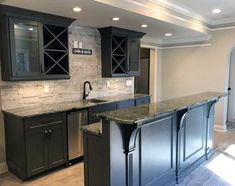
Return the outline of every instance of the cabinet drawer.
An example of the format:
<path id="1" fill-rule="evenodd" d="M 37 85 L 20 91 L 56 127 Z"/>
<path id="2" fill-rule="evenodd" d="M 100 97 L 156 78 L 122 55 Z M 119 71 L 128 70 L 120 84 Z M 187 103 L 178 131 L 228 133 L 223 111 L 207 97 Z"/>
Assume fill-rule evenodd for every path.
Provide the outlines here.
<path id="1" fill-rule="evenodd" d="M 121 109 L 133 107 L 135 106 L 135 100 L 133 99 L 134 100 L 129 100 L 121 101 L 117 103 L 117 109 Z"/>
<path id="2" fill-rule="evenodd" d="M 25 129 L 28 130 L 43 126 L 45 125 L 52 124 L 60 123 L 65 121 L 65 113 L 55 113 L 57 114 L 53 114 L 43 115 L 31 118 L 25 120 Z"/>
<path id="3" fill-rule="evenodd" d="M 136 104 L 135 105 L 137 106 L 150 103 L 150 97 L 148 96 L 149 97 L 145 97 L 137 98 L 136 100 Z"/>

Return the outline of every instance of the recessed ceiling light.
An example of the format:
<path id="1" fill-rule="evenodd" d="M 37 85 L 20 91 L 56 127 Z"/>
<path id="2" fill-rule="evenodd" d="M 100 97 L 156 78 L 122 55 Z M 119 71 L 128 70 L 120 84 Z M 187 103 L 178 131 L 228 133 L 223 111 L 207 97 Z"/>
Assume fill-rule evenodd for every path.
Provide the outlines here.
<path id="1" fill-rule="evenodd" d="M 73 10 L 75 12 L 80 12 L 82 9 L 79 7 L 74 7 Z"/>
<path id="2" fill-rule="evenodd" d="M 33 31 L 35 29 L 31 27 L 27 29 L 30 31 Z"/>
<path id="3" fill-rule="evenodd" d="M 119 21 L 121 19 L 118 17 L 113 17 L 112 20 L 115 21 Z"/>
<path id="4" fill-rule="evenodd" d="M 140 26 L 143 28 L 149 27 L 147 26 L 149 25 L 144 24 Z"/>
<path id="5" fill-rule="evenodd" d="M 165 33 L 165 36 L 168 37 L 172 36 L 172 33 Z"/>
<path id="6" fill-rule="evenodd" d="M 221 9 L 216 8 L 212 10 L 213 15 L 214 14 L 217 14 L 221 12 Z"/>

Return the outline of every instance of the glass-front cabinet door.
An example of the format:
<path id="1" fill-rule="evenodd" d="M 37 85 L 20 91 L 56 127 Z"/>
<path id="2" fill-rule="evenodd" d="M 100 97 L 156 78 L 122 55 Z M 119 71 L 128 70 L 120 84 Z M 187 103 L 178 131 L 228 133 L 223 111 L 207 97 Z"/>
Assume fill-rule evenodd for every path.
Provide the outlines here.
<path id="1" fill-rule="evenodd" d="M 128 60 L 128 74 L 131 75 L 140 75 L 140 61 L 139 63 L 140 59 L 140 39 L 132 38 L 128 38 L 128 51 L 129 49 L 128 55 L 129 53 Z"/>
<path id="2" fill-rule="evenodd" d="M 32 77 L 41 76 L 42 74 L 42 55 L 40 52 L 42 48 L 42 42 L 41 36 L 42 38 L 41 29 L 41 24 L 37 22 L 31 21 L 22 20 L 18 19 L 10 18 L 9 22 L 11 39 L 11 50 L 12 72 L 12 76 L 15 77 L 27 77 L 34 76 Z"/>

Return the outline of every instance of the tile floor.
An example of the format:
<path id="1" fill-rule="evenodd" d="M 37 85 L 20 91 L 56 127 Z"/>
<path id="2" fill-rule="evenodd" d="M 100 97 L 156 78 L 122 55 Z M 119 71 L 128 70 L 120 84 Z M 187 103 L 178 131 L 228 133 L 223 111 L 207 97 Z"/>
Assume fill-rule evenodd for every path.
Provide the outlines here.
<path id="1" fill-rule="evenodd" d="M 205 163 L 196 169 L 185 178 L 178 186 L 224 186 L 235 185 L 235 176 L 234 172 L 235 168 L 235 127 L 229 125 L 229 131 L 225 133 L 215 132 L 215 145 L 216 153 L 214 157 L 210 161 Z M 0 186 L 84 186 L 83 179 L 83 164 L 79 163 L 71 167 L 59 170 L 42 177 L 40 177 L 31 181 L 23 182 L 10 173 L 8 172 L 0 175 Z"/>

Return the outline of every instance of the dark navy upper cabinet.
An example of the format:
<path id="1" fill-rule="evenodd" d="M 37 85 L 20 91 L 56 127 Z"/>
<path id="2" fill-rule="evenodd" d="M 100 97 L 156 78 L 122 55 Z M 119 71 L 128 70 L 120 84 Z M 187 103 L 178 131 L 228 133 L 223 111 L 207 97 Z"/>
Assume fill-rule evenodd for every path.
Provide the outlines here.
<path id="1" fill-rule="evenodd" d="M 13 7 L 2 5 L 0 7 L 0 40 L 2 68 L 2 79 L 6 81 L 29 80 L 52 79 L 65 79 L 69 78 L 68 49 L 68 32 L 67 30 L 73 19 L 41 13 L 37 12 Z"/>
<path id="2" fill-rule="evenodd" d="M 140 75 L 139 63 L 140 57 L 140 39 L 143 37 L 144 33 L 129 30 L 115 27 L 106 27 L 104 28 L 100 28 L 99 30 L 101 34 L 101 42 L 102 64 L 102 77 L 118 77 L 135 76 Z"/>

